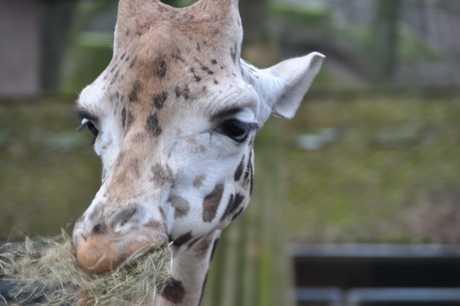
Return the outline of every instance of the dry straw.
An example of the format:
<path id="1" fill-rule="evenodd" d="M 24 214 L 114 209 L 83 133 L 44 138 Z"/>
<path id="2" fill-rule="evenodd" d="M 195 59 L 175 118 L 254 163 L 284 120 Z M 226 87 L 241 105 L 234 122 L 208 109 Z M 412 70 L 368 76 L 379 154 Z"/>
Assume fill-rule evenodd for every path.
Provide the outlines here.
<path id="1" fill-rule="evenodd" d="M 43 238 L 32 240 L 28 238 L 19 247 L 8 244 L 0 248 L 0 278 L 8 280 L 18 284 L 8 293 L 14 300 L 10 305 L 23 305 L 29 303 L 36 305 L 126 305 L 141 305 L 153 302 L 156 294 L 168 280 L 171 268 L 171 255 L 168 247 L 159 248 L 153 252 L 147 252 L 153 246 L 148 246 L 140 250 L 131 256 L 122 264 L 113 270 L 102 274 L 90 274 L 81 268 L 76 261 L 73 245 L 70 237 L 64 233 L 54 238 Z M 5 300 L 0 294 L 0 304 Z"/>

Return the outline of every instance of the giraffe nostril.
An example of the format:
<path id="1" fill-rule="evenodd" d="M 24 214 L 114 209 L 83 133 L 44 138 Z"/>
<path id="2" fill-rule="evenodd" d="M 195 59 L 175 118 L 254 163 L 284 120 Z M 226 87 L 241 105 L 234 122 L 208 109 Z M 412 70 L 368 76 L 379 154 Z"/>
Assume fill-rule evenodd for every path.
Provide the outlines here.
<path id="1" fill-rule="evenodd" d="M 133 216 L 130 216 L 128 217 L 121 222 L 120 225 L 121 226 L 123 226 L 127 224 L 132 217 Z"/>
<path id="2" fill-rule="evenodd" d="M 97 224 L 93 227 L 92 232 L 92 233 L 97 234 L 103 234 L 107 233 L 107 226 L 104 224 L 98 223 L 100 224 Z"/>
<path id="3" fill-rule="evenodd" d="M 130 207 L 114 215 L 110 221 L 110 226 L 116 230 L 126 225 L 131 221 L 135 219 L 132 218 L 137 214 L 135 213 L 139 211 L 137 206 L 134 207 Z"/>

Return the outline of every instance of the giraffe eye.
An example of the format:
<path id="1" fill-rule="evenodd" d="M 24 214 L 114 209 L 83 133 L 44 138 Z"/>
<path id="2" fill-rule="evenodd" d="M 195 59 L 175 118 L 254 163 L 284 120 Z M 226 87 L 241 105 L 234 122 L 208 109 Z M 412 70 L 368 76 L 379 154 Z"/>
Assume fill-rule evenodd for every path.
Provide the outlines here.
<path id="1" fill-rule="evenodd" d="M 89 131 L 92 136 L 97 137 L 99 133 L 99 131 L 92 122 L 89 122 L 87 125 L 87 127 Z"/>
<path id="2" fill-rule="evenodd" d="M 258 124 L 254 123 L 248 123 L 233 119 L 231 119 L 226 121 L 221 125 L 220 129 L 223 134 L 229 137 L 239 143 L 243 143 L 248 137 L 251 132 L 258 129 Z"/>
<path id="3" fill-rule="evenodd" d="M 85 127 L 87 127 L 90 134 L 94 137 L 92 141 L 91 140 L 91 144 L 94 144 L 97 137 L 99 133 L 99 131 L 93 123 L 89 120 L 85 118 L 82 121 L 82 123 L 78 129 L 77 130 L 78 132 L 82 131 Z"/>

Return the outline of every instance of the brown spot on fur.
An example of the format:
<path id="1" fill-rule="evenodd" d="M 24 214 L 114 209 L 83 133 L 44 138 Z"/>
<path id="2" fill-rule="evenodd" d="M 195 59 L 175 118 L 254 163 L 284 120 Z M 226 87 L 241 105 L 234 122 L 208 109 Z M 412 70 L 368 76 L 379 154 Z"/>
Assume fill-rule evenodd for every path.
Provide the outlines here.
<path id="1" fill-rule="evenodd" d="M 235 199 L 234 201 L 234 196 L 235 195 L 231 194 L 225 211 L 224 212 L 220 220 L 224 220 L 227 215 L 233 210 Z"/>
<path id="2" fill-rule="evenodd" d="M 145 227 L 147 227 L 151 228 L 155 230 L 164 230 L 164 225 L 161 221 L 155 220 L 150 220 L 149 222 L 145 224 Z"/>
<path id="3" fill-rule="evenodd" d="M 248 187 L 249 184 L 250 196 L 252 195 L 253 185 L 253 172 L 252 155 L 252 151 L 251 153 L 248 160 L 247 166 L 244 177 L 244 184 L 243 186 L 246 190 Z"/>
<path id="4" fill-rule="evenodd" d="M 110 83 L 111 86 L 117 79 L 120 71 L 121 70 L 117 70 L 116 74 L 115 74 Z"/>
<path id="5" fill-rule="evenodd" d="M 134 117 L 132 113 L 128 110 L 127 114 L 126 125 L 126 130 L 130 130 L 129 129 L 134 121 Z"/>
<path id="6" fill-rule="evenodd" d="M 241 207 L 239 211 L 233 216 L 231 221 L 233 221 L 244 211 L 244 207 Z"/>
<path id="7" fill-rule="evenodd" d="M 121 113 L 122 121 L 122 126 L 124 130 L 126 126 L 126 110 L 124 107 Z"/>
<path id="8" fill-rule="evenodd" d="M 132 61 L 129 66 L 129 69 L 132 69 L 136 63 L 137 61 L 137 57 L 135 57 Z"/>
<path id="9" fill-rule="evenodd" d="M 244 196 L 238 193 L 233 198 L 233 194 L 230 198 L 228 204 L 224 213 L 221 218 L 221 222 L 222 221 L 229 215 L 233 213 L 236 209 L 240 207 L 241 204 L 245 198 Z"/>
<path id="10" fill-rule="evenodd" d="M 234 179 L 235 181 L 239 181 L 241 177 L 243 172 L 244 162 L 244 155 L 234 174 Z"/>
<path id="11" fill-rule="evenodd" d="M 103 150 L 107 150 L 109 146 L 111 146 L 113 142 L 113 139 L 111 139 L 106 143 L 102 146 L 102 147 Z"/>
<path id="12" fill-rule="evenodd" d="M 246 164 L 245 180 L 247 180 L 248 176 L 252 170 L 252 152 L 251 152 L 248 159 L 247 166 Z"/>
<path id="13" fill-rule="evenodd" d="M 211 71 L 208 66 L 204 65 L 200 60 L 195 57 L 194 59 L 196 63 L 197 62 L 200 66 L 201 70 L 205 71 L 206 72 L 210 75 L 214 74 L 214 71 Z M 194 69 L 192 68 L 191 70 L 194 75 L 195 75 Z M 196 79 L 196 76 L 195 77 Z"/>
<path id="14" fill-rule="evenodd" d="M 144 143 L 147 139 L 147 133 L 143 132 L 141 132 L 136 134 L 135 134 L 132 139 L 133 142 L 138 143 Z"/>
<path id="15" fill-rule="evenodd" d="M 191 249 L 196 243 L 205 237 L 205 235 L 204 235 L 202 236 L 201 236 L 195 239 L 191 242 L 189 244 L 187 247 L 187 250 Z"/>
<path id="16" fill-rule="evenodd" d="M 159 77 L 159 78 L 163 78 L 166 76 L 167 70 L 167 65 L 165 60 L 161 57 L 155 61 L 155 63 L 153 73 L 153 75 Z"/>
<path id="17" fill-rule="evenodd" d="M 195 245 L 194 252 L 197 257 L 203 257 L 207 255 L 208 251 L 211 246 L 212 242 L 212 235 L 207 235 L 209 236 L 205 238 Z"/>
<path id="18" fill-rule="evenodd" d="M 175 209 L 174 218 L 176 219 L 181 218 L 187 215 L 190 209 L 190 203 L 185 199 L 179 196 L 175 196 L 173 195 L 169 197 L 168 201 Z"/>
<path id="19" fill-rule="evenodd" d="M 195 178 L 194 183 L 193 181 L 193 186 L 196 188 L 200 188 L 203 184 L 203 182 L 206 176 L 203 174 Z"/>
<path id="20" fill-rule="evenodd" d="M 192 68 L 194 67 L 190 68 L 190 72 L 192 73 L 194 78 L 196 82 L 200 82 L 202 78 L 199 76 L 197 74 L 194 68 Z"/>
<path id="21" fill-rule="evenodd" d="M 182 88 L 181 88 L 178 86 L 176 86 L 175 90 L 176 98 L 178 98 L 182 95 L 185 99 L 185 100 L 189 99 L 190 95 L 190 90 L 188 86 L 186 85 Z"/>
<path id="22" fill-rule="evenodd" d="M 171 169 L 167 166 L 165 167 L 159 164 L 155 164 L 157 165 L 152 166 L 151 171 L 153 175 L 151 181 L 152 181 L 160 185 L 162 185 L 166 183 L 171 181 L 173 176 Z"/>
<path id="23" fill-rule="evenodd" d="M 191 231 L 188 232 L 180 236 L 175 239 L 174 239 L 173 243 L 174 245 L 179 247 L 186 243 L 191 239 L 193 238 Z"/>
<path id="24" fill-rule="evenodd" d="M 165 91 L 159 94 L 154 96 L 153 99 L 153 103 L 155 107 L 155 109 L 156 107 L 159 111 L 163 106 L 168 97 L 168 92 Z"/>
<path id="25" fill-rule="evenodd" d="M 116 69 L 118 65 L 116 64 L 115 64 L 110 71 L 111 74 L 115 69 Z"/>
<path id="26" fill-rule="evenodd" d="M 213 191 L 204 198 L 203 203 L 203 212 L 202 217 L 204 222 L 210 222 L 214 219 L 224 191 L 224 185 L 222 184 L 216 184 L 216 185 Z"/>
<path id="27" fill-rule="evenodd" d="M 136 80 L 133 85 L 133 87 L 129 95 L 129 101 L 132 102 L 137 102 L 138 100 L 138 95 L 142 88 L 141 83 L 138 81 L 140 80 Z"/>
<path id="28" fill-rule="evenodd" d="M 204 65 L 201 65 L 201 69 L 206 72 L 210 75 L 214 74 L 214 72 L 209 69 L 210 68 Z"/>
<path id="29" fill-rule="evenodd" d="M 171 56 L 172 58 L 176 60 L 184 63 L 186 61 L 182 58 L 181 54 L 181 50 L 180 49 L 176 47 L 174 51 Z"/>
<path id="30" fill-rule="evenodd" d="M 154 113 L 149 115 L 149 117 L 147 118 L 145 127 L 148 132 L 155 136 L 159 136 L 162 132 L 162 130 L 159 124 L 157 113 L 156 112 Z"/>
<path id="31" fill-rule="evenodd" d="M 176 280 L 173 278 L 171 278 L 170 282 L 166 285 L 161 295 L 167 300 L 172 303 L 175 304 L 181 304 L 184 298 L 186 293 L 184 288 L 181 282 Z"/>

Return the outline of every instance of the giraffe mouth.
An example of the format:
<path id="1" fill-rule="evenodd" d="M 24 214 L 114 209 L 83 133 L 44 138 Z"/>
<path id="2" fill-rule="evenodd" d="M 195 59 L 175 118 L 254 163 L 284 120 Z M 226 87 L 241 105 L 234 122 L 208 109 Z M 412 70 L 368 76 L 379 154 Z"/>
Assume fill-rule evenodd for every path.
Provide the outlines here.
<path id="1" fill-rule="evenodd" d="M 102 225 L 97 225 L 87 234 L 76 234 L 74 231 L 75 250 L 77 262 L 83 269 L 90 273 L 100 274 L 114 269 L 122 263 L 133 254 L 140 251 L 144 253 L 156 251 L 159 248 L 166 246 L 168 240 L 165 233 L 145 229 L 139 230 L 133 230 L 127 233 L 121 234 L 110 227 Z"/>

